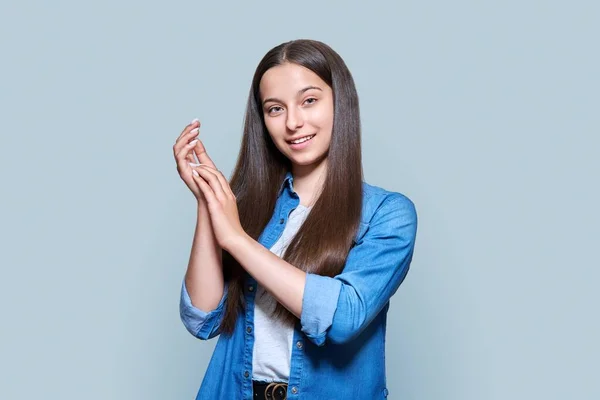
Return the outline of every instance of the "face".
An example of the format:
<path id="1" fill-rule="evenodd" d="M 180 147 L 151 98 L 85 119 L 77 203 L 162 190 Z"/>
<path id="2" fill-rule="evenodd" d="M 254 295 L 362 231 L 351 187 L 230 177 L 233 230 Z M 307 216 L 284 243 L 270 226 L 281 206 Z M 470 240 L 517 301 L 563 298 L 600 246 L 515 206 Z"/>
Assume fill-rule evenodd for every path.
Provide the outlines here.
<path id="1" fill-rule="evenodd" d="M 333 96 L 332 89 L 317 75 L 308 69 L 293 63 L 286 63 L 272 68 L 263 75 L 259 87 L 265 124 L 270 135 L 275 145 L 292 163 L 295 169 L 301 169 L 314 167 L 326 159 L 332 134 L 333 120 Z M 292 143 L 293 140 L 312 136 L 310 140 L 297 144 Z"/>

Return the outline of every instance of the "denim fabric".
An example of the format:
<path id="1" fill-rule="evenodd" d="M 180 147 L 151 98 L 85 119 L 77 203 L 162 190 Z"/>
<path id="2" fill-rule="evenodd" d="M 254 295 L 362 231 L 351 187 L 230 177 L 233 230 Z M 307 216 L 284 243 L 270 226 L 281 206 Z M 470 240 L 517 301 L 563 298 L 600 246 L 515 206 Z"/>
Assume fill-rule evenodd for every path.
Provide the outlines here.
<path id="1" fill-rule="evenodd" d="M 386 320 L 390 297 L 395 293 L 407 274 L 412 258 L 417 228 L 417 217 L 414 205 L 406 196 L 363 182 L 363 202 L 360 226 L 342 272 L 333 278 L 309 273 L 306 279 L 301 317 L 295 327 L 287 397 L 292 400 L 349 399 L 375 399 L 387 397 L 385 366 L 385 342 Z M 219 327 L 227 295 L 227 285 L 218 308 L 206 313 L 192 305 L 184 281 L 181 290 L 180 313 L 183 324 L 192 335 L 205 341 L 219 335 L 218 341 L 196 398 L 197 400 L 220 399 L 252 399 L 252 368 L 254 296 L 257 283 L 252 277 L 248 277 L 244 290 L 247 307 L 245 314 L 239 315 L 233 335 L 220 334 Z M 269 249 L 283 232 L 289 213 L 299 205 L 299 198 L 293 189 L 293 176 L 288 173 L 281 187 L 273 216 L 259 238 L 259 242 Z"/>

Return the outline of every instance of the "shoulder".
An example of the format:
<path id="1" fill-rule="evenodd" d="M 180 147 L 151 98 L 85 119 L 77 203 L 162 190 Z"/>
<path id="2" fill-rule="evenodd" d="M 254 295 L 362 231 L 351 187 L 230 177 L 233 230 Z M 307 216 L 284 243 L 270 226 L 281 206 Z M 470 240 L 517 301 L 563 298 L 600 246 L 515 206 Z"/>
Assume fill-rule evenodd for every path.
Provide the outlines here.
<path id="1" fill-rule="evenodd" d="M 362 211 L 360 223 L 358 230 L 354 239 L 355 243 L 360 243 L 367 237 L 398 237 L 404 242 L 414 242 L 417 231 L 417 212 L 414 204 L 412 200 L 402 193 L 389 190 L 368 183 L 363 181 L 363 198 Z"/>
<path id="2" fill-rule="evenodd" d="M 363 214 L 361 220 L 364 223 L 370 223 L 381 214 L 394 214 L 401 215 L 405 218 L 414 218 L 416 221 L 416 208 L 413 202 L 409 197 L 402 193 L 388 190 L 378 186 L 372 185 L 363 181 Z"/>
<path id="3" fill-rule="evenodd" d="M 412 241 L 416 235 L 417 223 L 417 215 L 416 208 L 413 202 L 409 197 L 402 193 L 388 190 L 374 185 L 369 184 L 363 181 L 363 199 L 361 219 L 359 228 L 355 238 L 355 242 L 359 243 L 369 231 L 377 235 L 387 235 L 393 232 L 401 232 L 408 239 Z"/>

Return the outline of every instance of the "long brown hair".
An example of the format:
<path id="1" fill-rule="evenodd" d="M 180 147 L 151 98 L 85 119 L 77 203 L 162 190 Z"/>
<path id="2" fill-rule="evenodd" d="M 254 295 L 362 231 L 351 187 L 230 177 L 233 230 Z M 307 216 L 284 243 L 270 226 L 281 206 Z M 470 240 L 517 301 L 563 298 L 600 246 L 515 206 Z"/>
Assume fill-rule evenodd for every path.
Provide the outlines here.
<path id="1" fill-rule="evenodd" d="M 362 206 L 362 171 L 359 102 L 354 82 L 350 72 L 341 57 L 325 43 L 312 40 L 294 40 L 276 46 L 265 55 L 258 65 L 253 78 L 245 114 L 244 129 L 240 152 L 229 184 L 236 197 L 240 221 L 247 234 L 257 240 L 271 218 L 274 211 L 279 189 L 287 172 L 291 170 L 291 163 L 275 146 L 265 126 L 259 91 L 260 79 L 269 68 L 285 63 L 294 63 L 309 69 L 317 75 L 332 88 L 334 105 L 333 127 L 322 191 L 295 237 L 281 257 L 287 262 L 306 272 L 333 277 L 341 272 L 359 225 Z M 228 283 L 228 295 L 225 312 L 221 325 L 221 332 L 232 334 L 238 314 L 245 309 L 243 292 L 246 273 L 232 255 L 223 249 L 224 278 Z M 278 302 L 273 315 L 285 323 L 293 323 L 298 319 Z"/>

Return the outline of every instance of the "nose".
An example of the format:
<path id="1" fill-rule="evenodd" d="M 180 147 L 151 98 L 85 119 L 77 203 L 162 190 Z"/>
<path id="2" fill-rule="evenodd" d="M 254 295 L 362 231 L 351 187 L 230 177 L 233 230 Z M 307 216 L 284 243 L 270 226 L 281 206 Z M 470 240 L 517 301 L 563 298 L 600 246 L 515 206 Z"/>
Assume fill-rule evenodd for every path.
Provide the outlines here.
<path id="1" fill-rule="evenodd" d="M 303 126 L 304 122 L 304 119 L 301 111 L 293 108 L 289 108 L 287 115 L 286 125 L 288 129 L 294 131 Z"/>

